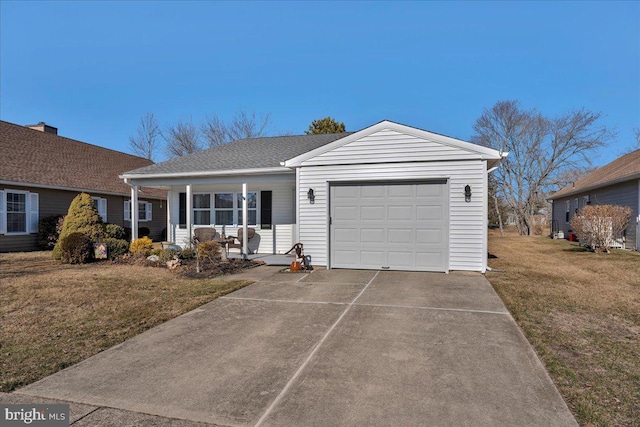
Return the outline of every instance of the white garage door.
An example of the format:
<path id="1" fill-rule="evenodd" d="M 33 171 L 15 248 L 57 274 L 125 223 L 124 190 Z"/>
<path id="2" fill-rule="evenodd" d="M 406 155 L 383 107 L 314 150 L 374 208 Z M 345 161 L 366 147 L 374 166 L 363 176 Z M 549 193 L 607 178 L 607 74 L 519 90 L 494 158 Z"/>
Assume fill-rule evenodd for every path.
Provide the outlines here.
<path id="1" fill-rule="evenodd" d="M 332 268 L 377 269 L 425 271 L 447 271 L 448 249 L 448 202 L 446 180 L 435 182 L 405 183 L 338 184 L 330 186 L 330 262 Z"/>

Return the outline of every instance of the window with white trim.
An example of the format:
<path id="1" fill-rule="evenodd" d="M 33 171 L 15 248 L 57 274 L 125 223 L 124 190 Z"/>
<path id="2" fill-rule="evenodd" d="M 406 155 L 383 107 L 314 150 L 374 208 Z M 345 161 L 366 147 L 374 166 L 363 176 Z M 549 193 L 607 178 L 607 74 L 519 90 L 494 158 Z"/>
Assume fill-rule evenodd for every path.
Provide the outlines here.
<path id="1" fill-rule="evenodd" d="M 107 199 L 98 197 L 91 197 L 101 218 L 104 223 L 107 223 Z"/>
<path id="2" fill-rule="evenodd" d="M 193 225 L 211 225 L 211 195 L 208 193 L 198 193 L 193 195 Z"/>
<path id="3" fill-rule="evenodd" d="M 38 193 L 31 193 L 27 191 L 5 189 L 4 191 L 0 191 L 0 234 L 22 234 L 35 233 L 38 231 L 39 209 L 39 197 Z"/>
<path id="4" fill-rule="evenodd" d="M 247 193 L 248 222 L 248 225 L 257 225 L 257 193 Z M 237 225 L 243 225 L 243 221 L 242 214 L 243 213 L 242 206 L 242 194 L 237 192 L 237 219 L 238 217 Z"/>
<path id="5" fill-rule="evenodd" d="M 234 193 L 218 193 L 214 195 L 214 200 L 215 204 L 214 208 L 215 214 L 215 225 L 234 225 Z"/>
<path id="6" fill-rule="evenodd" d="M 143 201 L 138 201 L 138 222 L 147 222 L 152 220 L 152 203 Z M 124 221 L 131 221 L 131 200 L 124 200 Z"/>

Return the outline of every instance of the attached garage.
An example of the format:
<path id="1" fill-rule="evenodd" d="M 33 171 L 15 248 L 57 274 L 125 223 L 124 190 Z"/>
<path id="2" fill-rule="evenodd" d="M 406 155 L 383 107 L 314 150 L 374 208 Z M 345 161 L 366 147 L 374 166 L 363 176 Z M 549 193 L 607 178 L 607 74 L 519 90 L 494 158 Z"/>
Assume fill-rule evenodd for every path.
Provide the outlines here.
<path id="1" fill-rule="evenodd" d="M 330 256 L 332 267 L 337 268 L 430 271 L 448 272 L 448 211 L 447 182 L 443 180 L 412 182 L 399 181 L 395 182 L 341 183 L 330 184 Z"/>
<path id="2" fill-rule="evenodd" d="M 284 166 L 296 170 L 296 198 L 297 240 L 304 244 L 306 254 L 311 255 L 314 265 L 325 265 L 329 268 L 344 268 L 447 272 L 453 270 L 487 271 L 487 175 L 506 154 L 485 147 L 437 134 L 387 121 L 384 121 L 284 162 Z"/>

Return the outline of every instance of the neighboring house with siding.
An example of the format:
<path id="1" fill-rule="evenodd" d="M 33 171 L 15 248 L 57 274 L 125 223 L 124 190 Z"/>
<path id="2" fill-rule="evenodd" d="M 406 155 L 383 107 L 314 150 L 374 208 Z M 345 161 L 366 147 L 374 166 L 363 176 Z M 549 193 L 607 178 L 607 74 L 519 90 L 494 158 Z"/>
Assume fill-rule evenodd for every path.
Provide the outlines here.
<path id="1" fill-rule="evenodd" d="M 578 213 L 579 209 L 589 204 L 605 204 L 625 206 L 630 207 L 632 212 L 629 223 L 623 235 L 622 246 L 627 249 L 640 250 L 639 228 L 640 214 L 640 150 L 635 150 L 592 172 L 583 178 L 551 195 L 549 199 L 553 202 L 553 214 L 554 228 L 563 231 L 565 235 L 572 232 L 570 220 Z"/>
<path id="2" fill-rule="evenodd" d="M 215 227 L 217 232 L 235 236 L 239 228 L 255 228 L 256 236 L 243 252 L 284 253 L 296 242 L 304 243 L 305 254 L 311 256 L 313 264 L 336 268 L 380 269 L 434 271 L 464 270 L 485 271 L 487 264 L 487 175 L 506 154 L 485 147 L 388 121 L 384 121 L 354 133 L 328 134 L 245 139 L 125 173 L 121 176 L 129 183 L 168 190 L 168 239 L 182 245 L 187 244 L 196 227 Z"/>
<path id="3" fill-rule="evenodd" d="M 149 160 L 59 136 L 56 129 L 43 123 L 26 127 L 0 120 L 0 233 L 0 252 L 38 250 L 37 237 L 39 219 L 49 216 L 66 214 L 72 200 L 81 192 L 89 193 L 94 199 L 103 221 L 131 228 L 130 213 L 131 187 L 125 184 L 118 176 L 125 171 L 154 164 Z M 155 240 L 160 240 L 166 225 L 166 191 L 143 188 L 139 196 L 140 226 L 149 228 L 151 237 Z"/>

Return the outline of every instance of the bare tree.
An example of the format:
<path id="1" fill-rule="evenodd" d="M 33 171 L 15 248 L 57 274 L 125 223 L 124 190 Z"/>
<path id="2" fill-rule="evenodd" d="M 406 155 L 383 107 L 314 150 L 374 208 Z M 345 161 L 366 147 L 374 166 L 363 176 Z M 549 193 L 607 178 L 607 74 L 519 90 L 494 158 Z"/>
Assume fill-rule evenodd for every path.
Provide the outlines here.
<path id="1" fill-rule="evenodd" d="M 210 147 L 221 145 L 236 140 L 248 138 L 255 138 L 267 135 L 271 123 L 270 114 L 257 117 L 255 112 L 248 113 L 241 109 L 227 124 L 215 114 L 205 120 L 204 124 L 201 127 L 202 132 Z"/>
<path id="2" fill-rule="evenodd" d="M 195 126 L 191 120 L 187 121 L 180 121 L 174 126 L 169 126 L 163 134 L 167 144 L 166 147 L 167 156 L 171 158 L 184 156 L 199 151 L 203 149 L 200 140 L 201 136 L 197 126 Z"/>
<path id="3" fill-rule="evenodd" d="M 543 193 L 558 186 L 563 172 L 590 164 L 590 155 L 594 150 L 607 144 L 614 134 L 604 126 L 598 124 L 601 114 L 580 109 L 549 119 L 536 110 L 523 110 L 517 101 L 499 101 L 490 109 L 485 109 L 474 125 L 474 142 L 510 153 L 496 171 L 497 192 L 506 202 L 513 211 L 519 235 L 531 234 L 532 219 L 538 209 L 543 206 Z"/>
<path id="4" fill-rule="evenodd" d="M 129 137 L 130 144 L 134 154 L 152 160 L 155 152 L 160 147 L 160 142 L 161 132 L 156 119 L 153 113 L 147 113 L 141 117 L 137 130 L 136 135 Z"/>

